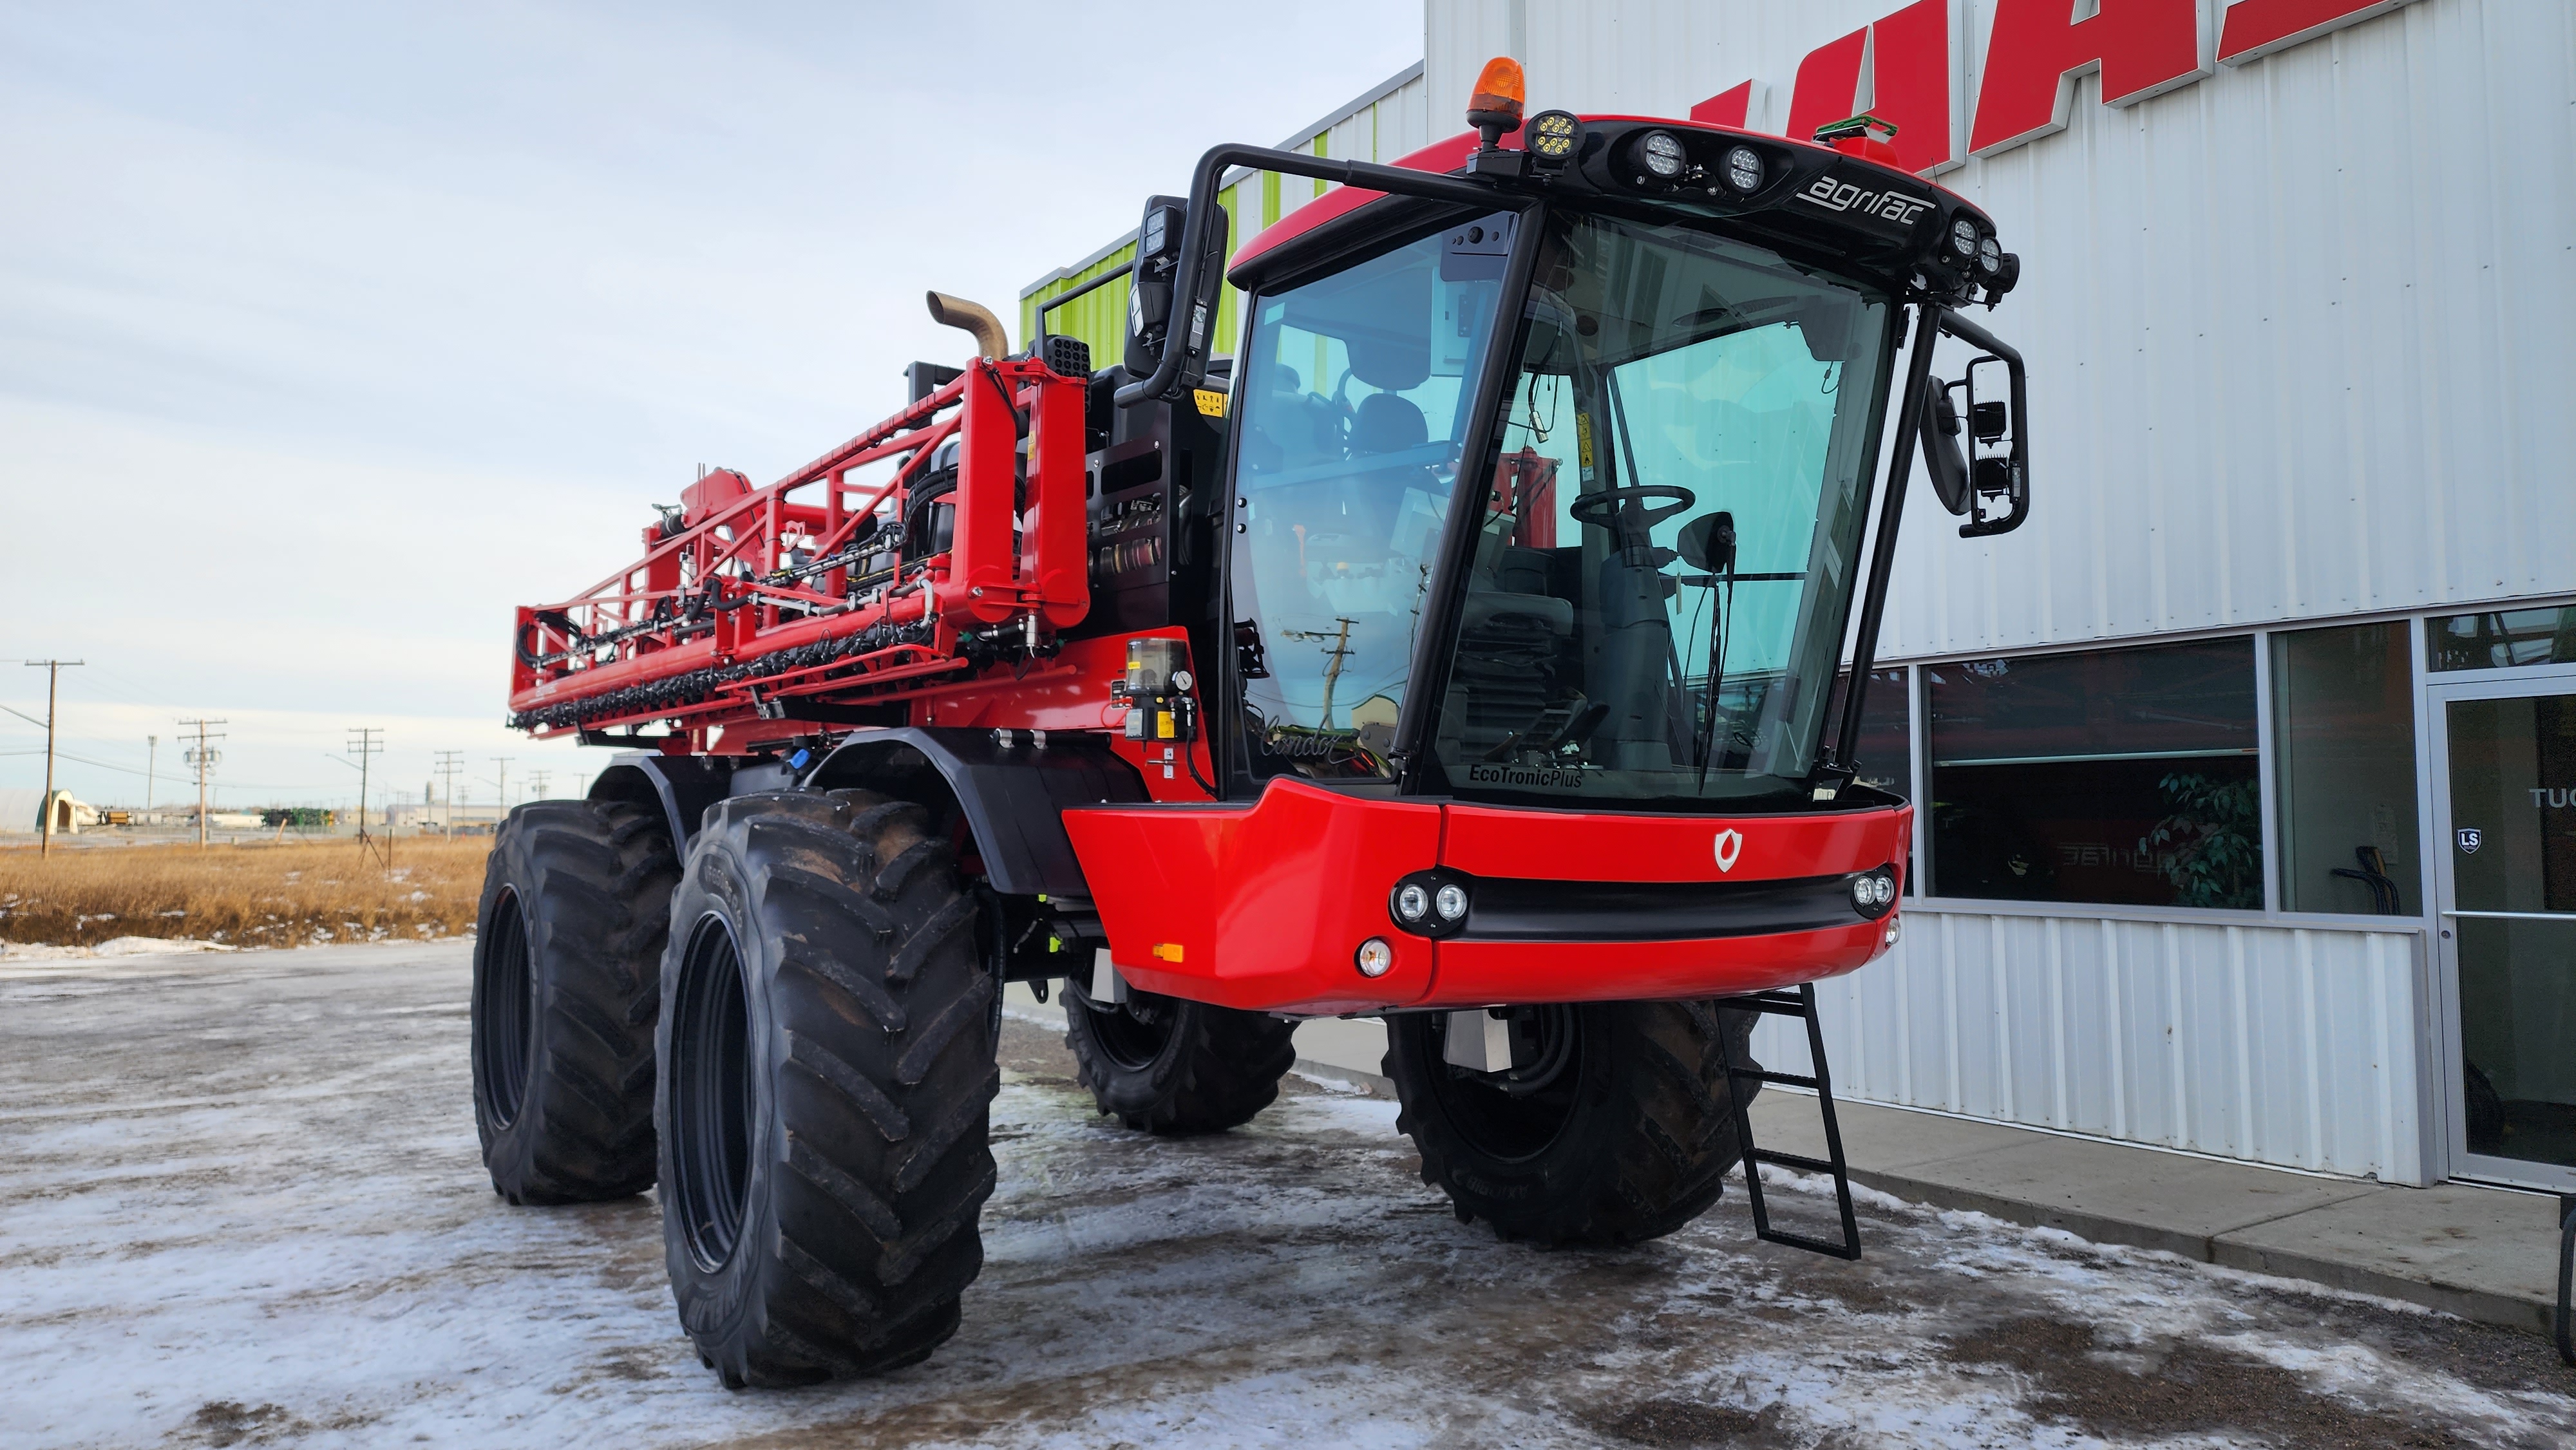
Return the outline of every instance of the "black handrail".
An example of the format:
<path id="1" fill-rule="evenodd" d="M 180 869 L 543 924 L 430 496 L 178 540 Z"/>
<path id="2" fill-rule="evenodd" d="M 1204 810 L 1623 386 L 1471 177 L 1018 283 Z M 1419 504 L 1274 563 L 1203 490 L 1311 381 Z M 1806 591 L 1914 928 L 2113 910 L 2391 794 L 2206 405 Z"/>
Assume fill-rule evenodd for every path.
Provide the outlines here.
<path id="1" fill-rule="evenodd" d="M 1493 183 L 1443 174 L 1246 145 L 1224 143 L 1203 154 L 1194 176 L 1173 284 L 1172 307 L 1161 358 L 1152 374 L 1117 390 L 1116 403 L 1125 408 L 1167 398 L 1191 348 L 1188 310 L 1199 304 L 1206 280 L 1202 275 L 1212 218 L 1219 213 L 1215 198 L 1225 171 L 1234 166 L 1335 182 L 1375 191 L 1483 206 L 1493 206 L 1504 193 Z M 1196 345 L 1203 350 L 1209 341 L 1202 335 Z"/>
<path id="2" fill-rule="evenodd" d="M 1044 334 L 1044 320 L 1048 312 L 1079 298 L 1109 283 L 1131 277 L 1132 269 L 1112 269 L 1075 287 L 1041 302 L 1036 311 L 1039 333 Z"/>
<path id="3" fill-rule="evenodd" d="M 1854 775 L 1866 688 L 1873 666 L 1902 515 L 1937 337 L 1947 309 L 1929 301 L 1917 309 L 1913 350 L 1902 386 L 1895 439 L 1861 603 L 1862 608 L 1855 635 L 1851 681 L 1844 703 L 1844 713 L 1828 760 L 1819 762 L 1818 776 L 1830 770 L 1846 777 Z"/>

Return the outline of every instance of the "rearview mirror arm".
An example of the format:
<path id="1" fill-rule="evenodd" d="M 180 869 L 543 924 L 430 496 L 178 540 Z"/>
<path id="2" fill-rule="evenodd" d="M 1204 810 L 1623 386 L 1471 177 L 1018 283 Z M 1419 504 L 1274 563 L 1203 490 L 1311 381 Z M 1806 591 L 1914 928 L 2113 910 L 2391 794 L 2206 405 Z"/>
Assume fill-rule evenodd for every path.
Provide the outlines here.
<path id="1" fill-rule="evenodd" d="M 1234 166 L 1329 181 L 1369 190 L 1490 207 L 1504 194 L 1495 183 L 1372 163 L 1342 160 L 1268 148 L 1229 144 L 1212 147 L 1199 161 L 1192 184 L 1172 294 L 1174 315 L 1166 327 L 1163 351 L 1153 374 L 1117 390 L 1115 400 L 1122 408 L 1174 399 L 1191 350 L 1186 309 L 1202 305 L 1208 279 L 1201 275 L 1218 193 L 1225 171 Z M 1208 342 L 1203 331 L 1197 343 L 1203 355 Z"/>

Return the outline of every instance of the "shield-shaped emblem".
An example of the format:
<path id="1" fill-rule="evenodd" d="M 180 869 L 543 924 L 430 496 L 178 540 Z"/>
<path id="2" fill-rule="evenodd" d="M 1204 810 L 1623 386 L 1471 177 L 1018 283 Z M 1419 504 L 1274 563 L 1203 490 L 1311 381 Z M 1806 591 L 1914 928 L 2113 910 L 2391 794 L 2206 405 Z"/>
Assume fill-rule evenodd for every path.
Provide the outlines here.
<path id="1" fill-rule="evenodd" d="M 2459 848 L 2465 854 L 2475 854 L 2482 844 L 2482 829 L 2474 827 L 2457 828 L 2456 837 Z"/>
<path id="2" fill-rule="evenodd" d="M 1716 863 L 1721 872 L 1729 872 L 1740 856 L 1743 839 L 1740 833 L 1732 828 L 1718 832 L 1714 842 L 1714 855 Z"/>

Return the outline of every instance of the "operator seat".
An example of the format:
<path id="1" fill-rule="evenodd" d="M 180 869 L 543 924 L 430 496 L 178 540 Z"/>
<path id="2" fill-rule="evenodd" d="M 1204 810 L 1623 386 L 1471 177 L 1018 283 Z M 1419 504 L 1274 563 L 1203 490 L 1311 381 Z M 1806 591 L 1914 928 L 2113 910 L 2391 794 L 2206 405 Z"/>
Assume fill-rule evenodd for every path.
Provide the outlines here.
<path id="1" fill-rule="evenodd" d="M 1423 446 L 1428 440 L 1428 424 L 1420 408 L 1402 395 L 1391 392 L 1378 392 L 1362 397 L 1356 409 L 1348 438 L 1351 455 L 1396 453 Z"/>

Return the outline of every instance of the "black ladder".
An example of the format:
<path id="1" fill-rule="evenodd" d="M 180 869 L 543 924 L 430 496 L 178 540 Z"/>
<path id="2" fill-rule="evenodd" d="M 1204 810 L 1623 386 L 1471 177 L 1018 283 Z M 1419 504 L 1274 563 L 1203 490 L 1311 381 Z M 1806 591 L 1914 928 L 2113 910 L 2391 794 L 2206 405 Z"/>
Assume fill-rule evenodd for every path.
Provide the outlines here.
<path id="1" fill-rule="evenodd" d="M 1719 1050 L 1742 1146 L 1747 1193 L 1758 1239 L 1855 1262 L 1861 1255 L 1846 1159 L 1840 1137 L 1812 983 L 1791 990 L 1778 990 L 1715 1000 L 1715 1008 L 1800 1018 L 1805 1024 L 1815 1076 L 1809 1077 L 1736 1064 L 1722 1017 L 1720 1021 Z M 1747 1080 L 1808 1089 L 1817 1093 L 1829 1157 L 1823 1159 L 1759 1148 L 1755 1142 L 1746 1093 L 1736 1091 L 1736 1085 Z M 1757 1166 L 1763 1163 L 1832 1176 L 1843 1230 L 1841 1243 L 1771 1228 Z"/>

